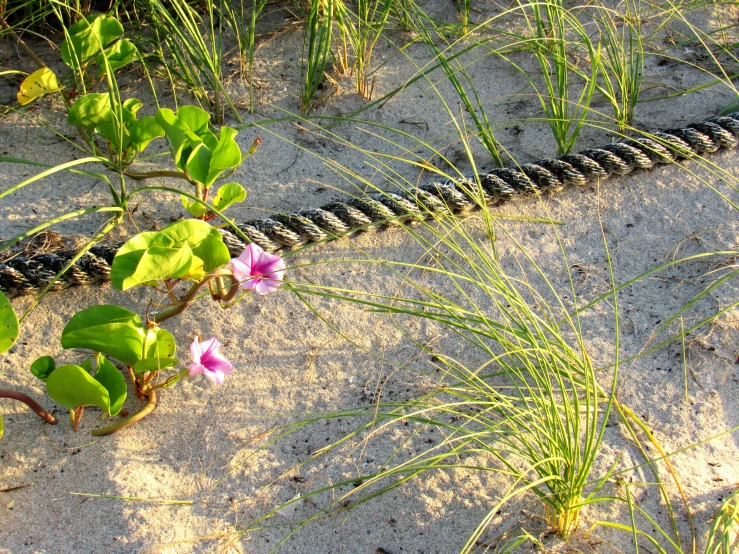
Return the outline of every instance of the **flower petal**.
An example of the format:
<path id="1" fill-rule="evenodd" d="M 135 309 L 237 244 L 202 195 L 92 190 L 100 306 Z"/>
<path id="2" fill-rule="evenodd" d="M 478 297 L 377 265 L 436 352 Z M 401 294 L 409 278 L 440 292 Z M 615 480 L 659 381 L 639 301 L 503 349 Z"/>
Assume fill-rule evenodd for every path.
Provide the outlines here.
<path id="1" fill-rule="evenodd" d="M 188 367 L 188 374 L 190 377 L 202 373 L 216 384 L 223 384 L 226 375 L 232 374 L 233 366 L 219 351 L 221 345 L 217 338 L 213 337 L 200 343 L 197 336 L 191 345 L 191 352 L 193 355 L 193 361 Z"/>
<path id="2" fill-rule="evenodd" d="M 194 361 L 188 367 L 188 376 L 191 377 L 204 372 L 206 369 L 203 365 L 199 363 Z"/>
<path id="3" fill-rule="evenodd" d="M 231 260 L 231 267 L 234 277 L 239 283 L 241 287 L 247 290 L 254 290 L 263 295 L 275 291 L 280 285 L 283 279 L 286 266 L 282 257 L 268 253 L 254 243 L 250 243 L 238 257 Z M 260 284 L 265 279 L 272 283 Z"/>
<path id="4" fill-rule="evenodd" d="M 233 370 L 233 365 L 220 354 L 217 354 L 210 357 L 203 363 L 207 368 L 212 371 L 221 371 L 226 374 L 230 374 Z"/>
<path id="5" fill-rule="evenodd" d="M 275 285 L 273 281 L 260 279 L 255 281 L 254 290 L 257 294 L 261 295 L 265 295 L 275 291 L 279 285 Z"/>
<path id="6" fill-rule="evenodd" d="M 265 263 L 262 270 L 266 273 L 284 273 L 286 266 L 284 259 L 278 256 L 272 256 L 273 259 L 269 260 L 269 262 Z"/>
<path id="7" fill-rule="evenodd" d="M 247 290 L 253 289 L 253 279 L 249 268 L 238 259 L 232 259 L 231 264 L 232 272 L 241 287 Z"/>
<path id="8" fill-rule="evenodd" d="M 210 356 L 216 354 L 221 345 L 215 337 L 211 338 L 199 344 L 202 350 L 201 358 Z"/>
<path id="9" fill-rule="evenodd" d="M 202 349 L 197 336 L 196 336 L 190 346 L 190 350 L 193 361 L 199 362 L 202 355 Z"/>
<path id="10" fill-rule="evenodd" d="M 218 385 L 222 385 L 225 380 L 225 376 L 223 372 L 217 371 L 213 371 L 205 370 L 205 376 Z"/>
<path id="11" fill-rule="evenodd" d="M 243 252 L 239 255 L 237 259 L 246 266 L 250 269 L 254 264 L 255 261 L 258 257 L 260 252 L 264 251 L 257 245 L 253 243 L 249 243 L 246 247 Z"/>

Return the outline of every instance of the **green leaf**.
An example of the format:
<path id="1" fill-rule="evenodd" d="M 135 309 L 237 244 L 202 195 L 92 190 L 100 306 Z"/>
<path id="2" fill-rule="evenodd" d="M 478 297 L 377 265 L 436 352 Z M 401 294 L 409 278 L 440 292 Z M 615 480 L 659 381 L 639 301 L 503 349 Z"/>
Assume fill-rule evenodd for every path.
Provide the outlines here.
<path id="1" fill-rule="evenodd" d="M 168 330 L 158 327 L 152 329 L 148 332 L 144 347 L 144 358 L 173 358 L 176 351 L 176 344 L 174 336 Z"/>
<path id="2" fill-rule="evenodd" d="M 123 109 L 122 118 L 124 123 L 136 121 L 136 114 L 141 107 L 143 107 L 143 102 L 142 102 L 136 98 L 130 98 L 123 101 L 122 105 Z"/>
<path id="3" fill-rule="evenodd" d="M 186 171 L 192 179 L 202 184 L 205 188 L 209 188 L 223 172 L 238 167 L 242 160 L 240 149 L 234 138 L 238 132 L 230 127 L 222 127 L 217 145 L 212 151 L 203 144 L 194 148 L 186 164 Z"/>
<path id="4" fill-rule="evenodd" d="M 68 31 L 68 36 L 62 43 L 60 47 L 62 60 L 71 68 L 77 69 L 83 66 L 95 56 L 102 53 L 104 49 L 116 39 L 123 35 L 123 27 L 115 18 L 99 14 L 95 14 L 86 17 L 70 27 Z"/>
<path id="5" fill-rule="evenodd" d="M 243 186 L 238 183 L 231 182 L 221 185 L 212 201 L 213 207 L 221 212 L 233 204 L 243 202 L 246 198 L 246 191 Z"/>
<path id="6" fill-rule="evenodd" d="M 31 373 L 39 379 L 45 382 L 52 371 L 53 372 L 56 367 L 54 358 L 47 356 L 42 356 L 35 360 L 32 364 L 30 368 Z"/>
<path id="7" fill-rule="evenodd" d="M 0 353 L 4 353 L 14 345 L 19 335 L 19 325 L 17 317 L 7 297 L 0 291 Z"/>
<path id="8" fill-rule="evenodd" d="M 80 126 L 86 128 L 93 129 L 98 125 L 113 118 L 113 113 L 109 94 L 105 93 L 92 93 L 79 97 L 71 107 L 68 114 L 68 123 L 73 126 Z"/>
<path id="9" fill-rule="evenodd" d="M 107 59 L 108 65 L 111 71 L 115 71 L 120 68 L 130 63 L 134 62 L 137 58 L 137 50 L 133 43 L 127 39 L 121 39 L 109 48 L 105 50 L 103 58 L 103 52 L 98 54 L 92 59 L 99 65 L 98 73 L 98 77 L 101 77 L 107 73 L 106 65 L 103 59 Z"/>
<path id="10" fill-rule="evenodd" d="M 195 167 L 195 171 L 203 174 L 203 179 L 207 179 L 207 172 L 210 165 L 210 160 L 213 150 L 217 148 L 219 141 L 209 129 L 210 116 L 207 112 L 194 106 L 183 106 L 175 113 L 166 108 L 160 109 L 156 116 L 156 120 L 163 129 L 170 146 L 174 161 L 178 168 L 189 173 L 188 164 L 193 155 L 203 158 Z"/>
<path id="11" fill-rule="evenodd" d="M 164 130 L 156 121 L 155 117 L 151 116 L 146 116 L 131 123 L 129 127 L 130 141 L 131 145 L 139 152 L 143 152 L 150 142 L 158 138 L 164 137 Z"/>
<path id="12" fill-rule="evenodd" d="M 93 378 L 100 383 L 107 391 L 109 396 L 109 404 L 108 413 L 112 416 L 116 415 L 120 412 L 127 395 L 127 387 L 124 377 L 116 367 L 108 360 L 102 356 L 98 356 L 97 365 L 97 370 Z"/>
<path id="13" fill-rule="evenodd" d="M 95 132 L 110 142 L 114 151 L 118 151 L 118 149 L 124 150 L 130 145 L 130 138 L 129 133 L 125 126 L 121 129 L 116 119 L 112 117 L 97 124 L 94 128 Z"/>
<path id="14" fill-rule="evenodd" d="M 133 368 L 135 372 L 139 373 L 145 371 L 156 371 L 166 368 L 175 366 L 178 362 L 174 357 L 176 350 L 176 344 L 174 336 L 168 331 L 159 327 L 149 330 L 144 348 L 144 359 L 138 362 Z"/>
<path id="15" fill-rule="evenodd" d="M 173 223 L 158 232 L 174 240 L 175 245 L 188 244 L 192 250 L 193 255 L 202 260 L 204 272 L 209 272 L 222 266 L 230 261 L 230 255 L 218 230 L 203 221 L 197 220 L 184 220 Z"/>
<path id="16" fill-rule="evenodd" d="M 181 196 L 181 201 L 184 207 L 193 217 L 198 218 L 203 216 L 207 213 L 207 209 L 205 205 L 201 202 L 192 201 L 188 198 L 184 196 Z"/>
<path id="17" fill-rule="evenodd" d="M 177 118 L 172 110 L 165 108 L 161 108 L 155 116 L 156 122 L 162 127 L 165 135 L 169 143 L 174 162 L 179 169 L 184 171 L 188 159 L 194 147 L 202 143 L 202 139 L 190 130 L 188 126 Z"/>
<path id="18" fill-rule="evenodd" d="M 220 130 L 220 134 L 217 146 L 213 151 L 209 169 L 207 187 L 209 187 L 224 171 L 233 169 L 239 166 L 242 160 L 240 148 L 234 139 L 239 132 L 229 127 L 223 126 Z"/>
<path id="19" fill-rule="evenodd" d="M 176 115 L 177 119 L 183 123 L 191 132 L 198 136 L 201 140 L 205 141 L 208 137 L 208 135 L 213 136 L 209 129 L 210 116 L 207 112 L 196 106 L 183 106 L 178 109 Z"/>
<path id="20" fill-rule="evenodd" d="M 70 408 L 92 405 L 99 407 L 110 414 L 110 398 L 107 389 L 95 379 L 82 367 L 70 364 L 61 366 L 51 373 L 46 382 L 47 393 L 54 401 L 63 406 Z"/>
<path id="21" fill-rule="evenodd" d="M 133 366 L 133 371 L 136 373 L 149 372 L 153 372 L 176 366 L 180 360 L 174 359 L 142 359 Z"/>
<path id="22" fill-rule="evenodd" d="M 193 148 L 185 164 L 185 170 L 190 178 L 208 188 L 206 184 L 212 156 L 212 152 L 202 142 Z"/>
<path id="23" fill-rule="evenodd" d="M 72 317 L 63 330 L 61 342 L 64 349 L 75 348 L 83 348 L 102 353 L 121 361 L 127 365 L 132 366 L 142 358 L 143 348 L 146 333 L 140 317 L 133 312 L 117 306 L 107 305 L 100 305 L 88 308 L 79 312 Z M 58 369 L 50 375 L 54 375 Z"/>
<path id="24" fill-rule="evenodd" d="M 230 261 L 230 256 L 219 232 L 205 222 L 197 220 L 184 220 L 172 224 L 158 232 L 149 232 L 141 233 L 124 244 L 115 256 L 111 270 L 111 283 L 120 290 L 126 290 L 133 286 L 162 279 L 186 278 L 193 280 L 200 280 L 205 273 L 222 266 Z"/>
<path id="25" fill-rule="evenodd" d="M 92 358 L 87 358 L 80 364 L 80 368 L 81 367 L 87 371 L 91 376 L 93 372 Z"/>
<path id="26" fill-rule="evenodd" d="M 119 249 L 113 261 L 111 272 L 111 282 L 116 289 L 124 291 L 134 286 L 164 279 L 170 279 L 183 278 L 193 270 L 193 253 L 189 245 L 184 241 L 177 242 L 161 232 L 142 232 L 128 241 Z"/>

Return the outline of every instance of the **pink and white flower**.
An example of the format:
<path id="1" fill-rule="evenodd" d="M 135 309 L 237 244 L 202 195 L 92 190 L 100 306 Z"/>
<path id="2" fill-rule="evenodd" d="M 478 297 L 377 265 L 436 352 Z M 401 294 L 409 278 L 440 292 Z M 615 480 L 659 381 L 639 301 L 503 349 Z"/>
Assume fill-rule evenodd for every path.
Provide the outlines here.
<path id="1" fill-rule="evenodd" d="M 221 345 L 215 337 L 200 343 L 197 335 L 190 347 L 191 355 L 193 360 L 188 369 L 188 375 L 192 377 L 198 374 L 202 373 L 216 384 L 223 384 L 226 375 L 232 374 L 233 366 L 219 351 Z"/>
<path id="2" fill-rule="evenodd" d="M 275 291 L 281 286 L 285 271 L 285 262 L 280 256 L 269 254 L 256 244 L 250 243 L 238 257 L 231 260 L 231 266 L 234 277 L 244 289 L 251 290 L 260 295 L 265 295 Z"/>

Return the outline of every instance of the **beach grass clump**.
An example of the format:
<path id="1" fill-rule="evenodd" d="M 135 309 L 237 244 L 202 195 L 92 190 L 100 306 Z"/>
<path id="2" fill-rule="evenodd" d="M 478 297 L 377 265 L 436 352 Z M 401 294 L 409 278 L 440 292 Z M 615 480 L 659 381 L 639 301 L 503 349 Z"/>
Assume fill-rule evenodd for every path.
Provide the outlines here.
<path id="1" fill-rule="evenodd" d="M 356 24 L 348 28 L 355 57 L 355 67 L 357 90 L 360 95 L 367 99 L 371 99 L 374 86 L 374 79 L 371 79 L 371 62 L 374 49 L 387 23 L 391 10 L 392 0 L 358 0 L 356 8 Z"/>
<path id="2" fill-rule="evenodd" d="M 713 525 L 711 527 L 706 545 L 705 554 L 729 554 L 739 548 L 739 488 L 730 494 L 723 502 L 716 514 Z"/>
<path id="3" fill-rule="evenodd" d="M 347 493 L 344 481 L 303 495 L 303 499 L 332 492 L 332 499 L 313 517 L 299 523 L 298 528 L 319 517 L 353 507 L 409 481 L 437 471 L 475 470 L 504 476 L 510 484 L 484 516 L 460 552 L 472 552 L 503 504 L 532 493 L 542 504 L 547 522 L 565 540 L 577 530 L 581 512 L 596 496 L 607 481 L 595 479 L 591 472 L 599 456 L 609 416 L 614 407 L 618 365 L 599 383 L 576 317 L 572 319 L 541 269 L 523 252 L 523 260 L 505 262 L 522 266 L 516 276 L 503 269 L 494 249 L 495 224 L 485 212 L 468 222 L 438 217 L 420 230 L 406 226 L 408 235 L 424 253 L 422 262 L 407 263 L 386 259 L 363 262 L 392 272 L 401 282 L 397 293 L 388 296 L 305 283 L 291 283 L 290 288 L 304 298 L 339 299 L 385 315 L 387 323 L 403 328 L 407 337 L 430 355 L 438 378 L 434 389 L 404 401 L 383 401 L 318 417 L 279 429 L 275 434 L 282 438 L 310 424 L 339 418 L 357 421 L 356 428 L 341 439 L 313 453 L 310 460 L 324 459 L 350 440 L 370 442 L 403 425 L 412 436 L 432 427 L 444 439 L 405 459 L 395 455 L 377 472 L 360 475 Z M 425 338 L 414 334 L 414 321 L 424 320 L 456 337 L 449 351 L 429 346 Z M 272 512 L 252 523 L 256 526 L 276 512 Z"/>
<path id="4" fill-rule="evenodd" d="M 305 114 L 314 104 L 314 95 L 325 78 L 324 74 L 332 57 L 332 43 L 336 12 L 341 9 L 342 0 L 317 0 L 312 3 L 307 19 L 303 48 L 303 65 L 302 78 L 303 84 L 300 96 L 300 109 Z"/>
<path id="5" fill-rule="evenodd" d="M 623 13 L 609 8 L 601 3 L 596 6 L 592 15 L 598 27 L 603 54 L 600 59 L 601 63 L 599 74 L 600 78 L 597 82 L 597 89 L 612 106 L 614 119 L 620 132 L 624 132 L 633 120 L 634 112 L 639 96 L 644 67 L 645 49 L 643 42 L 642 15 L 639 10 L 639 2 L 629 0 L 623 4 Z"/>
<path id="6" fill-rule="evenodd" d="M 571 151 L 589 114 L 589 107 L 596 87 L 598 72 L 601 65 L 601 48 L 599 43 L 594 43 L 572 9 L 566 8 L 561 0 L 547 0 L 543 2 L 531 2 L 529 6 L 522 3 L 522 14 L 529 29 L 531 38 L 529 43 L 534 57 L 539 64 L 544 85 L 543 89 L 532 81 L 532 85 L 540 102 L 545 117 L 556 143 L 556 155 L 564 155 Z M 589 61 L 590 70 L 585 72 L 583 83 L 578 94 L 572 82 L 578 74 L 572 70 L 571 56 L 580 48 Z"/>
<path id="7" fill-rule="evenodd" d="M 165 3 L 158 0 L 147 0 L 147 21 L 153 32 L 156 40 L 167 46 L 167 53 L 161 52 L 164 57 L 161 61 L 166 65 L 168 74 L 187 85 L 190 92 L 202 107 L 213 114 L 214 122 L 223 124 L 225 108 L 228 109 L 238 122 L 243 122 L 225 87 L 223 71 L 223 61 L 224 49 L 223 44 L 225 19 L 214 0 L 204 1 L 205 13 L 201 14 L 189 3 L 183 0 L 175 0 Z"/>

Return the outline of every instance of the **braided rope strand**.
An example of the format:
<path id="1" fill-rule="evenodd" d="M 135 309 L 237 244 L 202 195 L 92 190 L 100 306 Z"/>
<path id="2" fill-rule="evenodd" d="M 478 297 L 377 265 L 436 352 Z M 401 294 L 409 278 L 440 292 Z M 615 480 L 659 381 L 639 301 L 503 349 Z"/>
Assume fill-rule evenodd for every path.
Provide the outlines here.
<path id="1" fill-rule="evenodd" d="M 726 116 L 717 116 L 681 129 L 673 129 L 654 133 L 652 138 L 633 138 L 582 152 L 513 167 L 499 168 L 479 176 L 482 191 L 473 179 L 451 180 L 441 183 L 429 183 L 406 190 L 370 193 L 366 197 L 335 201 L 321 207 L 247 221 L 236 226 L 250 240 L 269 252 L 334 238 L 374 226 L 383 226 L 405 216 L 427 217 L 433 214 L 463 214 L 480 207 L 480 199 L 487 204 L 496 204 L 516 198 L 556 192 L 568 186 L 579 186 L 614 175 L 624 175 L 636 169 L 650 169 L 657 164 L 665 164 L 723 149 L 734 149 L 739 143 L 739 111 Z M 16 256 L 0 265 L 0 289 L 10 298 L 39 292 L 44 289 L 77 253 L 72 249 L 29 257 Z M 56 280 L 51 290 L 58 291 L 74 286 L 90 285 L 110 281 L 110 267 L 121 242 L 95 246 L 79 258 L 66 273 Z M 224 242 L 233 256 L 238 256 L 247 245 L 238 235 L 227 229 L 220 229 Z"/>

